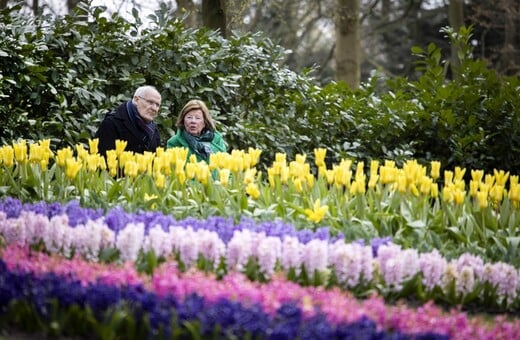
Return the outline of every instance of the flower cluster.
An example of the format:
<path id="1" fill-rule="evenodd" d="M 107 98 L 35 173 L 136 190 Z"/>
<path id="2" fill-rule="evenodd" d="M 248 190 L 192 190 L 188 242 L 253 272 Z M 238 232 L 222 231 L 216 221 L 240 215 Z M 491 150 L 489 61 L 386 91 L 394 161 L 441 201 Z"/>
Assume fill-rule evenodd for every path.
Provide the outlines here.
<path id="1" fill-rule="evenodd" d="M 498 305 L 511 306 L 517 302 L 520 288 L 520 272 L 512 266 L 502 262 L 486 263 L 479 257 L 467 254 L 450 261 L 444 258 L 435 250 L 421 254 L 415 249 L 404 249 L 388 240 L 375 239 L 370 246 L 361 242 L 347 243 L 337 236 L 331 237 L 326 229 L 313 233 L 297 231 L 289 225 L 274 223 L 257 224 L 250 220 L 245 220 L 238 224 L 222 218 L 176 221 L 169 216 L 158 213 L 127 213 L 118 208 L 101 215 L 99 211 L 82 208 L 72 202 L 61 207 L 55 204 L 46 207 L 44 203 L 24 205 L 14 199 L 9 199 L 0 204 L 0 233 L 8 244 L 33 245 L 42 243 L 47 251 L 68 255 L 75 254 L 91 260 L 97 260 L 101 251 L 110 248 L 116 248 L 121 262 L 136 261 L 141 254 L 152 251 L 156 256 L 168 259 L 177 258 L 184 269 L 196 267 L 214 271 L 219 267 L 229 273 L 235 271 L 246 273 L 249 277 L 269 279 L 277 272 L 282 272 L 292 278 L 307 280 L 307 284 L 335 284 L 343 288 L 384 287 L 385 292 L 400 292 L 406 284 L 419 276 L 423 291 L 432 292 L 438 287 L 447 296 L 452 295 L 459 301 L 485 286 L 490 286 Z"/>
<path id="2" fill-rule="evenodd" d="M 262 284 L 252 282 L 239 273 L 230 274 L 221 280 L 195 270 L 181 273 L 173 262 L 163 264 L 152 277 L 137 273 L 132 266 L 120 266 L 87 262 L 78 258 L 68 260 L 59 256 L 30 252 L 27 247 L 9 246 L 1 252 L 0 271 L 0 298 L 3 308 L 0 313 L 7 313 L 10 301 L 19 300 L 31 301 L 31 306 L 38 311 L 39 317 L 49 320 L 52 316 L 48 314 L 50 301 L 58 300 L 60 307 L 76 305 L 82 308 L 89 307 L 100 320 L 110 312 L 131 305 L 129 312 L 136 317 L 144 312 L 149 315 L 153 333 L 161 327 L 168 334 L 175 330 L 169 327 L 199 320 L 202 326 L 200 332 L 202 336 L 212 334 L 218 324 L 222 335 L 231 334 L 240 337 L 250 333 L 261 338 L 269 338 L 280 332 L 290 338 L 344 338 L 344 336 L 391 338 L 468 339 L 508 338 L 520 331 L 520 322 L 496 318 L 492 326 L 483 320 L 467 317 L 464 313 L 455 311 L 445 314 L 440 308 L 427 304 L 416 310 L 403 305 L 387 307 L 381 297 L 373 296 L 361 301 L 336 289 L 305 288 L 276 276 L 271 282 Z"/>

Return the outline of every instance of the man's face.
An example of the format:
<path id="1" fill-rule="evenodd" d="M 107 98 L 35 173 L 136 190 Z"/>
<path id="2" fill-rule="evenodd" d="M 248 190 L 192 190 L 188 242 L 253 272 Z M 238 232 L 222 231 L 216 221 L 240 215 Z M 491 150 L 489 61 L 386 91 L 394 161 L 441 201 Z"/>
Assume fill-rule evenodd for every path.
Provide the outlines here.
<path id="1" fill-rule="evenodd" d="M 156 118 L 158 114 L 159 109 L 161 102 L 161 98 L 160 94 L 153 92 L 148 92 L 141 96 L 135 96 L 135 100 L 137 109 L 142 119 L 146 121 L 146 122 L 150 122 Z"/>
<path id="2" fill-rule="evenodd" d="M 202 110 L 198 109 L 193 109 L 186 114 L 183 120 L 184 126 L 186 131 L 192 135 L 199 136 L 205 126 L 204 117 Z"/>

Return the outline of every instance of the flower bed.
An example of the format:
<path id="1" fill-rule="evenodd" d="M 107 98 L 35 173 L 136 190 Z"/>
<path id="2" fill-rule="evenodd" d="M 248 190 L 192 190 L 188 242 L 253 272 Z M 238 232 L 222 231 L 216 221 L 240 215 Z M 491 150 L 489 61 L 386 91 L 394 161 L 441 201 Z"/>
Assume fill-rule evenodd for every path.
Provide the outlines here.
<path id="1" fill-rule="evenodd" d="M 325 149 L 315 149 L 315 173 L 301 154 L 291 163 L 280 153 L 265 175 L 254 167 L 261 152 L 255 151 L 212 154 L 209 164 L 183 160 L 179 150 L 158 150 L 157 154 L 135 155 L 119 149 L 110 153 L 106 161 L 96 153 L 96 141 L 89 141 L 90 152 L 79 146 L 60 150 L 54 155 L 47 140 L 29 145 L 22 141 L 0 148 L 0 328 L 49 335 L 75 336 L 103 338 L 232 338 L 333 338 L 352 337 L 496 339 L 514 338 L 519 330 L 520 285 L 518 235 L 520 231 L 520 187 L 517 176 L 497 170 L 491 175 L 473 169 L 468 187 L 464 180 L 465 169 L 446 170 L 441 181 L 439 162 L 432 162 L 428 169 L 411 160 L 399 168 L 393 162 L 371 162 L 367 177 L 364 164 L 345 160 L 329 169 L 324 163 Z"/>
<path id="2" fill-rule="evenodd" d="M 78 258 L 66 259 L 60 256 L 31 251 L 26 247 L 9 246 L 2 250 L 0 285 L 3 323 L 30 316 L 39 320 L 41 325 L 59 324 L 60 328 L 53 331 L 83 335 L 91 326 L 100 331 L 110 326 L 116 317 L 134 325 L 136 334 L 171 335 L 178 332 L 206 337 L 239 336 L 295 338 L 342 338 L 346 336 L 408 338 L 428 338 L 477 339 L 508 338 L 520 331 L 520 321 L 511 322 L 497 317 L 492 324 L 477 318 L 468 318 L 465 313 L 456 311 L 445 313 L 430 303 L 415 310 L 404 305 L 387 306 L 383 299 L 374 295 L 361 301 L 340 290 L 301 286 L 277 276 L 266 283 L 252 282 L 240 273 L 232 273 L 220 280 L 197 270 L 180 271 L 174 263 L 168 262 L 159 266 L 153 276 L 138 273 L 130 262 L 123 265 L 93 263 Z M 41 330 L 50 331 L 45 325 Z M 88 322 L 81 327 L 80 322 Z"/>

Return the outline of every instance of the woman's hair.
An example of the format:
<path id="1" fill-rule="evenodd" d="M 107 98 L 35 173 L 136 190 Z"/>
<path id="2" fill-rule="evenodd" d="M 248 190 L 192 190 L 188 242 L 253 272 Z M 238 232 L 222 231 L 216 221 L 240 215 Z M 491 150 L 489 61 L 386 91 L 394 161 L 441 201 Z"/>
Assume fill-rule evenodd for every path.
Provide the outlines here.
<path id="1" fill-rule="evenodd" d="M 215 132 L 215 124 L 208 109 L 206 105 L 202 100 L 194 99 L 187 102 L 180 112 L 176 124 L 176 126 L 180 128 L 184 128 L 184 117 L 191 111 L 196 109 L 200 109 L 203 113 L 204 122 L 205 124 L 205 128 Z"/>

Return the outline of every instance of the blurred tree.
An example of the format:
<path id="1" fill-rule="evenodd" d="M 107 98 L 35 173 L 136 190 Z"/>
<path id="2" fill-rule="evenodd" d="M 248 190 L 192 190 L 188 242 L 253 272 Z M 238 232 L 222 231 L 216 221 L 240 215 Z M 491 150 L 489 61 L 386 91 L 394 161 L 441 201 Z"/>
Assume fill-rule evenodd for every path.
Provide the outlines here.
<path id="1" fill-rule="evenodd" d="M 335 53 L 336 67 L 336 80 L 343 81 L 349 85 L 351 89 L 355 89 L 359 87 L 360 81 L 360 49 L 359 26 L 359 0 L 337 0 L 335 27 L 336 45 Z"/>
<path id="2" fill-rule="evenodd" d="M 449 0 L 449 13 L 448 17 L 450 26 L 452 27 L 455 32 L 458 32 L 461 27 L 465 25 L 464 20 L 464 0 Z M 452 72 L 460 66 L 460 60 L 458 56 L 459 47 L 455 44 L 451 44 L 451 56 L 450 61 L 452 65 Z"/>
<path id="3" fill-rule="evenodd" d="M 192 0 L 177 0 L 177 9 L 175 12 L 176 16 L 180 18 L 184 18 L 185 24 L 189 27 L 195 28 L 198 27 L 201 21 L 199 17 L 197 7 Z"/>
<path id="4" fill-rule="evenodd" d="M 500 0 L 493 2 L 482 0 L 473 0 L 468 6 L 468 22 L 474 24 L 474 35 L 476 48 L 475 53 L 477 57 L 487 60 L 491 66 L 502 74 L 509 75 L 520 75 L 520 4 L 518 0 Z"/>
<path id="5" fill-rule="evenodd" d="M 218 30 L 225 39 L 228 35 L 226 19 L 226 0 L 202 0 L 202 10 L 201 12 L 203 25 L 209 28 L 214 30 Z"/>
<path id="6" fill-rule="evenodd" d="M 418 76 L 414 68 L 414 57 L 409 53 L 412 46 L 424 46 L 434 43 L 448 54 L 451 48 L 440 29 L 453 24 L 449 20 L 463 21 L 452 16 L 455 12 L 461 15 L 466 25 L 474 25 L 475 55 L 489 61 L 489 65 L 503 74 L 520 74 L 520 40 L 519 36 L 520 4 L 519 0 L 499 0 L 492 2 L 485 0 L 358 0 L 359 9 L 360 63 L 360 80 L 364 82 L 377 70 L 379 74 L 388 76 L 401 75 L 413 78 Z M 160 4 L 171 7 L 175 16 L 183 18 L 186 25 L 196 28 L 202 25 L 217 28 L 226 36 L 231 33 L 260 32 L 288 50 L 282 62 L 294 71 L 301 72 L 311 68 L 317 81 L 324 85 L 336 79 L 336 39 L 335 34 L 336 0 L 301 1 L 297 0 L 154 0 L 114 0 L 99 2 L 107 7 L 107 14 L 124 10 L 131 6 L 141 11 L 159 8 Z M 33 14 L 33 8 L 40 8 L 45 13 L 63 14 L 63 9 L 72 8 L 74 3 L 85 0 L 24 0 L 24 10 Z M 20 2 L 15 0 L 0 0 L 0 7 Z M 89 4 L 98 2 L 91 0 Z"/>

